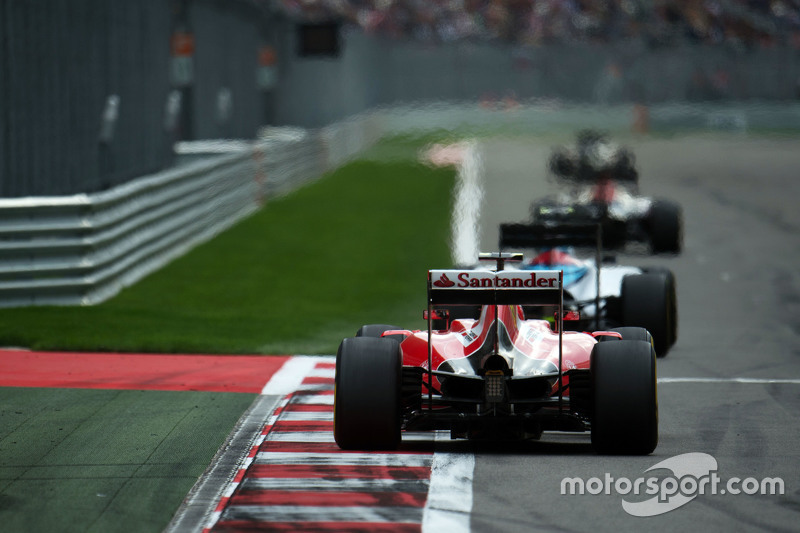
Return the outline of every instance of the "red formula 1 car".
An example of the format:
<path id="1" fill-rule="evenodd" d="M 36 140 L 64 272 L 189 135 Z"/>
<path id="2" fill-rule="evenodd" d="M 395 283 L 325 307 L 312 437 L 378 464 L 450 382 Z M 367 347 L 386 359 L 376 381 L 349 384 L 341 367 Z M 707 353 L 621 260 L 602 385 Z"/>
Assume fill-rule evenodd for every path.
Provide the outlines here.
<path id="1" fill-rule="evenodd" d="M 497 264 L 496 270 L 430 270 L 428 274 L 427 331 L 413 331 L 387 325 L 367 325 L 341 343 L 336 360 L 334 427 L 335 442 L 343 449 L 397 449 L 404 431 L 449 430 L 452 438 L 538 439 L 544 431 L 591 432 L 591 444 L 599 453 L 648 454 L 656 448 L 658 437 L 656 363 L 651 336 L 645 329 L 632 327 L 589 333 L 565 331 L 564 321 L 575 317 L 564 313 L 562 271 L 503 270 L 505 261 L 521 259 L 521 254 L 490 254 Z M 526 320 L 522 307 L 549 306 L 555 310 L 554 327 L 545 319 Z M 479 319 L 448 319 L 448 311 L 464 305 L 481 305 Z"/>

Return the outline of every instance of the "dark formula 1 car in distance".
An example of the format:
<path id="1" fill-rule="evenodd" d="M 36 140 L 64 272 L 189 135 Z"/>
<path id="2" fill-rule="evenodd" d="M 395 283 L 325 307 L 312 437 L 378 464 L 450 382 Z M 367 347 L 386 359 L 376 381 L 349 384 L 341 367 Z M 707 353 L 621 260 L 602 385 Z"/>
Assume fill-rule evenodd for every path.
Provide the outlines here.
<path id="1" fill-rule="evenodd" d="M 586 130 L 578 133 L 575 145 L 556 148 L 551 155 L 548 168 L 558 180 L 568 185 L 569 189 L 560 194 L 536 200 L 531 205 L 531 221 L 540 223 L 589 222 L 600 222 L 603 226 L 604 245 L 607 249 L 620 248 L 631 242 L 644 243 L 655 254 L 678 254 L 682 251 L 683 224 L 681 206 L 673 201 L 639 196 L 638 191 L 639 176 L 635 164 L 635 157 L 631 151 L 610 141 L 607 135 L 596 131 Z"/>
<path id="2" fill-rule="evenodd" d="M 632 326 L 645 328 L 652 334 L 657 357 L 665 356 L 678 339 L 678 307 L 675 275 L 666 267 L 641 267 L 618 264 L 613 256 L 607 255 L 603 247 L 603 225 L 598 223 L 547 223 L 508 223 L 500 225 L 499 249 L 534 249 L 535 255 L 520 265 L 521 270 L 558 270 L 563 272 L 564 305 L 567 310 L 578 312 L 581 320 L 568 323 L 570 329 L 603 329 Z M 591 257 L 577 257 L 575 249 L 590 250 Z"/>
<path id="3" fill-rule="evenodd" d="M 335 374 L 334 435 L 336 443 L 345 450 L 396 449 L 404 431 L 449 430 L 452 438 L 537 439 L 546 431 L 591 432 L 591 444 L 599 453 L 626 454 L 650 454 L 657 446 L 658 432 L 655 354 L 649 333 L 640 327 L 588 333 L 565 331 L 564 294 L 561 271 L 504 270 L 505 261 L 521 260 L 521 254 L 491 254 L 498 267 L 494 270 L 429 270 L 427 284 L 427 332 L 379 324 L 363 326 L 354 337 L 345 338 L 338 349 Z M 464 305 L 482 306 L 477 319 L 448 319 L 448 310 Z M 543 306 L 554 310 L 554 327 L 545 319 L 527 319 L 522 307 Z"/>

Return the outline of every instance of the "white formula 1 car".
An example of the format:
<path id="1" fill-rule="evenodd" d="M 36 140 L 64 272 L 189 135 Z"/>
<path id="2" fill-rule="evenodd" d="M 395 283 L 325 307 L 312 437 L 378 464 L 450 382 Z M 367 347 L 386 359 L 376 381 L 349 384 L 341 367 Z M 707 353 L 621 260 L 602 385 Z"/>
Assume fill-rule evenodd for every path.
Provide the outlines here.
<path id="1" fill-rule="evenodd" d="M 677 339 L 678 325 L 676 286 L 675 276 L 669 269 L 661 267 L 640 267 L 619 265 L 611 258 L 604 256 L 602 248 L 602 226 L 596 224 L 500 224 L 500 249 L 519 248 L 537 249 L 539 253 L 515 268 L 527 270 L 559 270 L 563 272 L 564 309 L 577 312 L 578 320 L 566 323 L 570 329 L 582 330 L 627 327 L 639 327 L 647 329 L 652 335 L 656 353 L 660 357 L 665 356 Z M 581 259 L 572 251 L 577 247 L 594 247 L 595 255 L 594 259 Z"/>

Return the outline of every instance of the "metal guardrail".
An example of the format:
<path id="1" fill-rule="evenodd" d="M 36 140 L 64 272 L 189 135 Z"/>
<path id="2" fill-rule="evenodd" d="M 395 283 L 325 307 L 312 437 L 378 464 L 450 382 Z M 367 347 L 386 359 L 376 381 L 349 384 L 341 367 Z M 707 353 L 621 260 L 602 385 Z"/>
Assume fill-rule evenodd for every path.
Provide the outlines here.
<path id="1" fill-rule="evenodd" d="M 265 199 L 280 196 L 320 176 L 327 170 L 337 166 L 378 138 L 354 140 L 356 131 L 365 131 L 359 118 L 318 131 L 287 128 L 266 129 L 257 141 L 203 141 L 177 145 L 179 167 L 137 179 L 104 192 L 57 197 L 0 198 L 0 308 L 38 305 L 92 305 L 105 300 L 257 210 Z"/>
<path id="2" fill-rule="evenodd" d="M 144 178 L 101 193 L 63 197 L 0 200 L 0 306 L 6 307 L 49 304 L 62 305 L 84 305 L 97 303 L 104 300 L 257 209 L 257 183 L 253 180 L 255 163 L 250 153 L 244 152 L 190 165 Z"/>

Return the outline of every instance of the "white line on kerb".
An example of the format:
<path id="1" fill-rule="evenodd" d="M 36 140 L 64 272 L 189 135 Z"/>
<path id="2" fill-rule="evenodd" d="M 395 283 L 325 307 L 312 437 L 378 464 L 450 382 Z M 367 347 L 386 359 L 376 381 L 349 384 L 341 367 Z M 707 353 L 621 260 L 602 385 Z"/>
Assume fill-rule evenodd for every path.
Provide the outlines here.
<path id="1" fill-rule="evenodd" d="M 454 532 L 470 532 L 470 516 L 473 500 L 472 486 L 475 461 L 474 455 L 470 453 L 449 453 L 435 452 L 434 456 L 427 500 L 423 511 L 422 528 L 422 533 L 429 533 L 441 531 Z M 436 432 L 436 440 L 448 439 L 447 432 Z"/>
<path id="2" fill-rule="evenodd" d="M 657 379 L 658 383 L 732 383 L 755 384 L 800 384 L 800 379 L 746 378 L 742 377 L 724 378 L 719 378 L 709 377 L 705 378 L 699 377 L 666 377 Z"/>
<path id="3" fill-rule="evenodd" d="M 276 395 L 280 396 L 292 393 L 299 388 L 303 380 L 315 369 L 315 365 L 321 361 L 333 361 L 332 357 L 295 356 L 290 359 L 277 371 L 263 388 L 261 392 L 262 395 Z"/>

